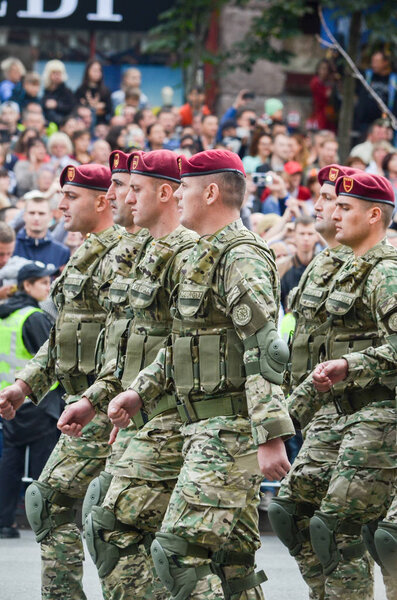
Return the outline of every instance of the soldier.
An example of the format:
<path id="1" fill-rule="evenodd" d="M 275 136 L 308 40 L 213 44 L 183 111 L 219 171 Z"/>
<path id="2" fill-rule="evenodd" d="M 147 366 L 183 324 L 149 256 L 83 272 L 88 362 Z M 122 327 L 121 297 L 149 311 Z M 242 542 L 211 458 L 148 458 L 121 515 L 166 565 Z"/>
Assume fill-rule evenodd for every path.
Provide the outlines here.
<path id="1" fill-rule="evenodd" d="M 125 426 L 130 416 L 142 407 L 148 411 L 152 410 L 164 390 L 175 390 L 179 412 L 183 422 L 184 462 L 161 528 L 152 545 L 152 554 L 159 578 L 175 599 L 263 598 L 260 584 L 265 578 L 263 572 L 255 573 L 254 551 L 260 546 L 257 510 L 262 473 L 271 479 L 284 477 L 290 467 L 282 438 L 294 434 L 294 429 L 285 409 L 283 395 L 279 386 L 288 356 L 286 345 L 278 338 L 276 326 L 279 302 L 279 283 L 273 257 L 265 242 L 246 229 L 238 217 L 246 186 L 242 161 L 230 151 L 211 150 L 194 155 L 191 159 L 179 157 L 182 182 L 178 194 L 182 224 L 197 231 L 201 237 L 183 269 L 183 276 L 173 303 L 173 335 L 154 363 L 140 373 L 129 390 L 111 401 L 108 413 L 115 425 Z"/>
<path id="2" fill-rule="evenodd" d="M 321 405 L 322 399 L 332 398 L 341 417 L 333 429 L 342 435 L 337 460 L 319 507 L 310 521 L 310 536 L 313 547 L 322 565 L 325 579 L 325 598 L 332 598 L 335 590 L 348 590 L 349 598 L 372 598 L 361 582 L 367 576 L 364 569 L 360 577 L 352 579 L 351 562 L 362 560 L 365 548 L 361 535 L 361 527 L 385 514 L 390 503 L 396 472 L 395 422 L 396 418 L 395 397 L 396 375 L 385 374 L 378 378 L 366 377 L 364 373 L 342 381 L 326 394 L 317 394 L 317 404 Z M 397 291 L 396 250 L 386 242 L 385 235 L 394 209 L 394 195 L 391 185 L 385 178 L 358 172 L 350 177 L 340 177 L 336 183 L 337 202 L 333 217 L 336 228 L 336 239 L 352 248 L 354 255 L 338 273 L 328 295 L 326 309 L 329 316 L 329 326 L 325 338 L 328 358 L 334 359 L 384 343 L 396 359 L 395 332 L 397 328 Z M 305 397 L 312 388 L 314 373 L 294 391 L 290 398 L 291 414 L 298 418 Z M 304 419 L 315 409 L 316 402 L 311 402 L 308 410 L 304 410 Z M 315 373 L 323 368 L 320 364 Z"/>
<path id="3" fill-rule="evenodd" d="M 67 231 L 78 231 L 88 237 L 70 260 L 59 278 L 54 283 L 51 295 L 60 313 L 49 340 L 19 374 L 15 384 L 0 392 L 0 408 L 5 418 L 11 418 L 27 395 L 37 405 L 57 380 L 63 384 L 67 394 L 66 403 L 73 401 L 76 395 L 86 389 L 95 380 L 95 348 L 98 336 L 105 323 L 108 285 L 113 277 L 111 251 L 120 240 L 120 228 L 113 224 L 111 209 L 106 194 L 110 184 L 110 170 L 102 166 L 90 164 L 76 167 L 68 166 L 61 173 L 62 198 L 59 207 L 63 214 Z M 101 412 L 85 430 L 81 439 L 73 440 L 62 434 L 38 481 L 31 484 L 26 491 L 26 508 L 29 521 L 41 545 L 42 567 L 42 597 L 47 600 L 66 599 L 80 600 L 85 598 L 82 586 L 83 547 L 80 532 L 75 522 L 74 506 L 77 499 L 83 497 L 90 482 L 103 468 L 110 449 L 107 440 L 111 428 L 106 414 Z"/>
<path id="4" fill-rule="evenodd" d="M 153 568 L 149 550 L 154 534 L 159 528 L 182 464 L 182 438 L 180 432 L 181 423 L 173 394 L 164 393 L 155 411 L 140 414 L 134 419 L 139 432 L 129 432 L 129 442 L 125 453 L 110 469 L 113 477 L 101 506 L 93 506 L 85 522 L 85 529 L 88 547 L 101 577 L 105 598 L 147 599 L 168 597 L 162 585 L 153 585 Z M 123 288 L 128 291 L 128 310 L 133 317 L 121 339 L 116 366 L 109 363 L 96 382 L 70 410 L 61 422 L 62 427 L 67 426 L 74 435 L 80 435 L 81 426 L 87 421 L 80 419 L 86 414 L 105 409 L 109 400 L 128 386 L 142 367 L 152 362 L 171 331 L 172 318 L 169 309 L 171 294 L 177 284 L 180 270 L 197 239 L 196 235 L 179 225 L 178 207 L 174 193 L 180 182 L 176 155 L 167 150 L 144 153 L 135 152 L 129 158 L 128 167 L 131 172 L 130 191 L 126 199 L 136 224 L 147 227 L 154 238 L 127 280 L 123 281 Z"/>

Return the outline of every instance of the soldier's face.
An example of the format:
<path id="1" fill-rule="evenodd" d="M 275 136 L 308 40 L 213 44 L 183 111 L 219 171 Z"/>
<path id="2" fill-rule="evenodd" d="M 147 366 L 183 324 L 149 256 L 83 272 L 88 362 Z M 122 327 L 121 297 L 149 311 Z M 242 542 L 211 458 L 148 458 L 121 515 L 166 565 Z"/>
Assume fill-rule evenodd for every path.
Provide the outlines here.
<path id="1" fill-rule="evenodd" d="M 335 209 L 336 196 L 335 191 L 335 187 L 325 182 L 321 187 L 319 197 L 318 197 L 314 206 L 315 216 L 316 221 L 315 224 L 315 228 L 317 232 L 324 236 L 327 241 L 330 241 L 329 238 L 334 238 L 336 233 L 335 228 L 335 221 L 331 218 Z"/>
<path id="2" fill-rule="evenodd" d="M 158 215 L 157 200 L 157 180 L 152 177 L 132 173 L 130 177 L 129 186 L 129 190 L 125 201 L 131 212 L 135 224 L 141 227 L 145 227 L 150 228 L 153 224 L 157 222 Z"/>
<path id="3" fill-rule="evenodd" d="M 135 223 L 129 205 L 125 203 L 129 188 L 130 175 L 127 173 L 113 173 L 112 175 L 111 184 L 106 195 L 107 199 L 109 200 L 114 222 L 115 223 L 125 227 L 130 227 Z"/>
<path id="4" fill-rule="evenodd" d="M 95 193 L 89 189 L 71 185 L 65 184 L 62 189 L 62 195 L 59 207 L 63 214 L 64 220 L 64 226 L 67 231 L 77 231 L 83 234 L 90 233 L 95 227 L 96 214 L 95 205 Z"/>
<path id="5" fill-rule="evenodd" d="M 178 211 L 180 215 L 180 221 L 183 226 L 196 231 L 199 224 L 202 220 L 203 211 L 205 210 L 206 206 L 203 195 L 204 189 L 202 177 L 198 176 L 199 177 L 186 177 L 182 178 L 180 186 L 175 192 L 175 196 L 178 202 Z"/>
<path id="6" fill-rule="evenodd" d="M 338 196 L 332 218 L 334 220 L 336 232 L 335 239 L 341 243 L 353 248 L 359 245 L 369 234 L 371 226 L 371 208 L 368 208 L 365 203 L 356 198 L 347 196 Z"/>

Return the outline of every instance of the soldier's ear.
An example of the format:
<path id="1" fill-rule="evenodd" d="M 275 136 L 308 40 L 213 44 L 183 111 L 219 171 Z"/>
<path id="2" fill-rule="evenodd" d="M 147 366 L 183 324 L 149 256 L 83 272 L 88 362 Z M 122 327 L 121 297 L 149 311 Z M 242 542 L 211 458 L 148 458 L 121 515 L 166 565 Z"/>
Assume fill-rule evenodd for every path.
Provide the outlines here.
<path id="1" fill-rule="evenodd" d="M 95 200 L 95 209 L 96 213 L 103 212 L 109 208 L 110 204 L 109 200 L 107 198 L 105 193 L 103 194 L 96 195 Z"/>
<path id="2" fill-rule="evenodd" d="M 207 205 L 211 205 L 219 199 L 220 195 L 219 187 L 216 183 L 212 182 L 207 187 L 205 191 L 205 200 Z"/>

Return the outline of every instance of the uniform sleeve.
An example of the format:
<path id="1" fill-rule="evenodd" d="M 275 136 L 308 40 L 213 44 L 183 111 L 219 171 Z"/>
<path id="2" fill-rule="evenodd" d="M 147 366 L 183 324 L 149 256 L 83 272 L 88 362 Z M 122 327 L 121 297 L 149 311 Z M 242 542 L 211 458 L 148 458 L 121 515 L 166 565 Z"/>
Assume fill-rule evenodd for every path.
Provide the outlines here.
<path id="1" fill-rule="evenodd" d="M 50 355 L 51 353 L 49 346 L 50 342 L 46 341 L 41 347 L 34 357 L 31 359 L 24 369 L 18 372 L 18 379 L 22 380 L 29 385 L 32 390 L 30 397 L 34 404 L 39 404 L 40 402 L 48 392 L 52 386 L 57 380 L 55 373 L 55 365 L 53 360 Z"/>
<path id="2" fill-rule="evenodd" d="M 265 256 L 249 246 L 240 246 L 238 251 L 231 251 L 227 256 L 224 274 L 224 289 L 226 301 L 226 311 L 231 315 L 236 333 L 243 342 L 249 339 L 255 340 L 255 335 L 267 325 L 277 328 L 277 321 L 279 302 L 278 293 L 275 288 L 273 271 Z M 284 396 L 280 386 L 259 373 L 247 375 L 245 385 L 249 415 L 255 443 L 260 444 L 278 437 L 288 437 L 296 433 L 288 413 Z M 245 368 L 249 370 L 250 364 L 259 362 L 262 350 L 259 345 L 254 343 L 248 348 L 245 344 L 244 361 Z"/>
<path id="3" fill-rule="evenodd" d="M 312 420 L 316 412 L 325 404 L 331 401 L 331 397 L 329 393 L 320 393 L 314 388 L 312 374 L 311 374 L 298 386 L 297 386 L 289 396 L 287 400 L 289 413 L 295 423 L 302 429 Z"/>
<path id="4" fill-rule="evenodd" d="M 115 374 L 116 366 L 116 359 L 114 358 L 103 367 L 94 383 L 85 391 L 83 395 L 88 398 L 97 411 L 106 411 L 109 401 L 123 391 L 120 381 Z"/>

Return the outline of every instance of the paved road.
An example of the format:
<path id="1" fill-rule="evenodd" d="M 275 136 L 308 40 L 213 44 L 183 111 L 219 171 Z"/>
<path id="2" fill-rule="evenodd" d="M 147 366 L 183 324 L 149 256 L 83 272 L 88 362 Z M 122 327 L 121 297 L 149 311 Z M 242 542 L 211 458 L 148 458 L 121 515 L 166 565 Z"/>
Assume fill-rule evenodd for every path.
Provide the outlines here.
<path id="1" fill-rule="evenodd" d="M 32 532 L 24 530 L 20 539 L 14 540 L 8 540 L 0 539 L 0 600 L 40 600 L 40 566 L 39 549 Z M 257 556 L 257 562 L 259 567 L 265 570 L 269 579 L 263 586 L 267 600 L 308 600 L 307 588 L 300 575 L 297 566 L 283 545 L 271 533 L 262 537 L 262 547 Z M 102 600 L 100 588 L 94 565 L 88 556 L 85 566 L 85 573 L 84 586 L 88 600 Z M 376 589 L 375 600 L 386 600 L 385 594 L 379 571 L 377 569 L 376 578 Z"/>

